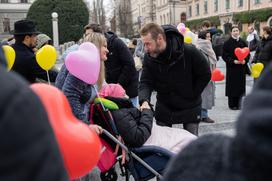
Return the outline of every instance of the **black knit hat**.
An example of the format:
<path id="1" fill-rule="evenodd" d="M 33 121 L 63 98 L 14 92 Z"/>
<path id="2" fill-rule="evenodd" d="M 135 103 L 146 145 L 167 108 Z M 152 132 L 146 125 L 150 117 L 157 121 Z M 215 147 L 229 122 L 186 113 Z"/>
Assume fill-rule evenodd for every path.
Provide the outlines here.
<path id="1" fill-rule="evenodd" d="M 29 20 L 20 20 L 16 22 L 15 21 L 13 34 L 16 35 L 21 35 L 34 34 L 38 34 L 40 33 L 36 30 L 34 22 Z"/>
<path id="2" fill-rule="evenodd" d="M 237 136 L 231 137 L 220 135 L 209 135 L 201 137 L 193 142 L 174 158 L 167 169 L 163 181 L 246 181 L 257 181 L 272 180 L 272 64 L 269 65 L 257 82 L 251 94 L 246 97 L 243 109 L 237 121 Z"/>

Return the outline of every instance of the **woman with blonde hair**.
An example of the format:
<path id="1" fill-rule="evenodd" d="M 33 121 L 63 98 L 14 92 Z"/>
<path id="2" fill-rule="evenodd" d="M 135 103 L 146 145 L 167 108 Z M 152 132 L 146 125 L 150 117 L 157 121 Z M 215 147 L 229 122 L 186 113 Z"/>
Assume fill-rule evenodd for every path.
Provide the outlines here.
<path id="1" fill-rule="evenodd" d="M 88 84 L 69 73 L 65 65 L 64 64 L 56 80 L 56 86 L 61 89 L 66 96 L 69 102 L 71 107 L 74 114 L 78 119 L 88 123 L 89 118 L 89 108 L 90 104 L 93 100 L 96 95 L 96 88 L 98 92 L 104 83 L 105 78 L 104 63 L 107 59 L 107 55 L 108 51 L 107 46 L 107 42 L 103 34 L 99 33 L 91 33 L 84 37 L 84 42 L 90 42 L 94 44 L 98 49 L 100 53 L 101 66 L 100 67 L 99 77 L 96 84 L 92 85 Z M 101 130 L 95 130 L 99 133 Z"/>

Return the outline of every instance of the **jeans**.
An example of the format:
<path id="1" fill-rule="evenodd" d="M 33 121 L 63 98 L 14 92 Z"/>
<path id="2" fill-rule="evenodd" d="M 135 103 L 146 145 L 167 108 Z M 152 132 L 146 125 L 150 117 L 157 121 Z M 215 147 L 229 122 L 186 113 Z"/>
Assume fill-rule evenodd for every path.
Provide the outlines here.
<path id="1" fill-rule="evenodd" d="M 208 118 L 208 110 L 207 109 L 203 109 L 202 107 L 201 112 L 201 118 L 203 119 L 204 118 Z"/>
<path id="2" fill-rule="evenodd" d="M 198 136 L 198 133 L 199 123 L 183 123 L 183 128 L 189 132 L 197 136 Z M 165 126 L 172 127 L 172 124 L 168 123 L 165 123 L 156 121 L 157 125 L 161 126 Z"/>

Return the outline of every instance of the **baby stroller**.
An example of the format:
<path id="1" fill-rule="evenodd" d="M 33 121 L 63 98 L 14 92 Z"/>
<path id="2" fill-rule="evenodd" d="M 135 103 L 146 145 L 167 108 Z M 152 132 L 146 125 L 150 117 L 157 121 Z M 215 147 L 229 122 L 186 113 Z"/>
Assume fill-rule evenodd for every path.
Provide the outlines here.
<path id="1" fill-rule="evenodd" d="M 95 124 L 100 125 L 103 129 L 103 133 L 100 138 L 102 145 L 102 150 L 101 157 L 97 166 L 101 172 L 101 180 L 117 180 L 117 175 L 114 169 L 115 164 L 118 162 L 120 163 L 121 175 L 126 177 L 126 181 L 128 181 L 131 174 L 135 181 L 144 181 L 156 177 L 158 181 L 162 178 L 161 174 L 162 174 L 168 162 L 173 155 L 173 153 L 167 150 L 160 147 L 154 146 L 144 146 L 137 148 L 129 148 L 125 146 L 117 129 L 112 115 L 110 111 L 119 109 L 118 105 L 114 102 L 109 100 L 110 98 L 109 96 L 108 99 L 100 98 L 96 98 L 90 109 L 90 120 L 91 124 Z M 118 150 L 119 145 L 122 149 Z"/>

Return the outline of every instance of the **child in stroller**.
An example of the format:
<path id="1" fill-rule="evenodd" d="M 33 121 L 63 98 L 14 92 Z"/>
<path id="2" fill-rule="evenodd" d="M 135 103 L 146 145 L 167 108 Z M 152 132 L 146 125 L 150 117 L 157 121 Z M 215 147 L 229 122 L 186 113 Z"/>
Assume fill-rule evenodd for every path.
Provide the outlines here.
<path id="1" fill-rule="evenodd" d="M 114 108 L 110 110 L 110 116 L 102 115 L 102 117 L 108 117 L 105 119 L 110 119 L 114 120 L 114 125 L 109 127 L 116 129 L 116 134 L 120 134 L 125 144 L 130 148 L 138 148 L 133 150 L 135 151 L 139 148 L 151 146 L 156 146 L 150 149 L 163 150 L 162 153 L 168 154 L 168 158 L 165 163 L 164 168 L 167 162 L 172 155 L 177 153 L 181 150 L 188 144 L 192 141 L 197 137 L 190 133 L 185 130 L 174 128 L 164 127 L 156 125 L 153 121 L 153 112 L 148 104 L 144 105 L 144 107 L 141 111 L 136 108 L 132 106 L 132 104 L 129 99 L 125 98 L 125 92 L 123 88 L 119 85 L 115 84 L 109 84 L 102 88 L 100 92 L 100 97 L 107 98 L 108 101 L 112 101 L 111 104 L 115 104 Z M 95 119 L 97 120 L 98 111 L 91 111 L 91 117 L 94 123 L 100 124 Z M 111 145 L 115 145 L 112 141 L 104 137 L 102 138 Z M 107 125 L 101 125 L 103 128 Z M 94 101 L 97 103 L 100 101 Z M 114 149 L 114 146 L 111 147 Z"/>
<path id="2" fill-rule="evenodd" d="M 100 92 L 100 97 L 106 97 L 110 100 L 117 104 L 119 108 L 118 110 L 112 110 L 111 112 L 116 125 L 118 131 L 122 137 L 126 145 L 133 147 L 147 146 L 149 145 L 158 146 L 168 150 L 175 154 L 182 150 L 186 146 L 192 141 L 196 139 L 196 136 L 183 129 L 174 128 L 162 126 L 158 126 L 153 120 L 153 111 L 151 110 L 151 106 L 147 104 L 143 105 L 145 107 L 141 111 L 134 107 L 132 105 L 129 100 L 125 98 L 125 91 L 120 85 L 116 84 L 109 84 L 103 87 Z"/>

